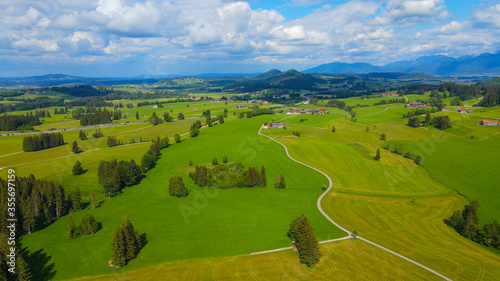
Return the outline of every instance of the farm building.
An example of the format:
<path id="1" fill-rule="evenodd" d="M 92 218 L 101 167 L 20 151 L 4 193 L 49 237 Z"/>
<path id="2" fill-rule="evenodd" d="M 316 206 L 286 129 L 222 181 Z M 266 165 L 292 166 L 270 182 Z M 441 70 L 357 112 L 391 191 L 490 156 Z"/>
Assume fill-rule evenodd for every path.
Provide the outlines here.
<path id="1" fill-rule="evenodd" d="M 413 102 L 408 105 L 405 106 L 407 107 L 427 107 L 427 104 L 420 102 Z"/>
<path id="2" fill-rule="evenodd" d="M 482 120 L 480 123 L 480 125 L 485 126 L 499 126 L 500 124 L 500 122 L 495 120 L 494 121 L 488 120 Z"/>
<path id="3" fill-rule="evenodd" d="M 272 122 L 271 127 L 276 128 L 283 128 L 285 127 L 285 123 L 273 123 Z"/>
<path id="4" fill-rule="evenodd" d="M 468 111 L 462 108 L 458 108 L 454 111 L 461 113 L 468 113 Z"/>
<path id="5" fill-rule="evenodd" d="M 245 105 L 238 105 L 237 108 L 240 109 L 247 109 L 247 106 Z"/>

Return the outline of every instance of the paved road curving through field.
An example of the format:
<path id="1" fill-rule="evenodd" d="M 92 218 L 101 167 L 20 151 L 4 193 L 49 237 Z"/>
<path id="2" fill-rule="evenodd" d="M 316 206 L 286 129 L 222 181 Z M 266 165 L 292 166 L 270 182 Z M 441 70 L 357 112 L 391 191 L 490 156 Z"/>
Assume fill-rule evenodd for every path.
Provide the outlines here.
<path id="1" fill-rule="evenodd" d="M 337 227 L 343 231 L 347 233 L 348 236 L 342 238 L 325 241 L 319 242 L 322 243 L 330 242 L 352 238 L 359 239 L 368 243 L 383 250 L 395 255 L 420 267 L 428 271 L 445 280 L 452 281 L 451 279 L 430 268 L 423 265 L 409 258 L 375 243 L 369 240 L 359 236 L 353 234 L 332 220 L 323 210 L 321 206 L 321 201 L 326 194 L 330 191 L 333 185 L 331 178 L 327 174 L 320 170 L 297 160 L 290 156 L 289 152 L 286 146 L 278 141 L 272 138 L 261 133 L 262 127 L 258 130 L 258 134 L 267 138 L 279 144 L 284 147 L 287 155 L 291 160 L 296 162 L 302 165 L 310 168 L 320 173 L 326 177 L 329 182 L 329 186 L 327 190 L 318 198 L 317 204 L 318 210 L 322 213 L 324 217 Z M 291 247 L 278 249 L 260 252 L 251 254 L 257 254 L 285 250 Z"/>

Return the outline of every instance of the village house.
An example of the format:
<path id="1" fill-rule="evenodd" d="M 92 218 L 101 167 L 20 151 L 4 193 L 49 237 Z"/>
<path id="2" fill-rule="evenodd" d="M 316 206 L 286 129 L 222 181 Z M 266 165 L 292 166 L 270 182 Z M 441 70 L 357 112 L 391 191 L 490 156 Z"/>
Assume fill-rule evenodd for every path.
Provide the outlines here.
<path id="1" fill-rule="evenodd" d="M 491 121 L 493 120 L 482 120 L 480 123 L 480 125 L 485 126 L 499 126 L 500 124 L 500 122 L 495 120 Z"/>
<path id="2" fill-rule="evenodd" d="M 245 105 L 237 105 L 237 108 L 240 109 L 247 109 L 247 106 Z"/>
<path id="3" fill-rule="evenodd" d="M 405 106 L 409 108 L 412 107 L 410 108 L 419 107 L 426 107 L 431 104 L 426 105 L 428 104 L 426 104 L 421 102 L 413 102 L 408 105 Z"/>
<path id="4" fill-rule="evenodd" d="M 467 110 L 466 110 L 462 108 L 458 108 L 454 111 L 461 113 L 468 113 Z"/>
<path id="5" fill-rule="evenodd" d="M 276 128 L 281 128 L 281 129 L 285 127 L 285 123 L 273 123 L 272 122 L 271 127 Z"/>

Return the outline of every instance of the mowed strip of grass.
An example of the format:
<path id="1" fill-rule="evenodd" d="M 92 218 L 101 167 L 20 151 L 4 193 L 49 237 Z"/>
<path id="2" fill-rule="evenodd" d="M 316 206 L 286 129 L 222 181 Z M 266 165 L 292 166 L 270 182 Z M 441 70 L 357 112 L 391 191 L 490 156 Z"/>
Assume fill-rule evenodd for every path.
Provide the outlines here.
<path id="1" fill-rule="evenodd" d="M 386 252 L 381 251 L 374 247 L 359 240 L 350 240 L 324 244 L 320 246 L 322 257 L 319 263 L 313 269 L 299 263 L 297 254 L 290 250 L 253 256 L 243 256 L 219 258 L 195 259 L 170 262 L 131 271 L 116 270 L 115 274 L 75 279 L 79 281 L 132 280 L 160 280 L 164 279 L 177 280 L 368 280 L 440 280 L 436 276 L 414 265 Z"/>
<path id="2" fill-rule="evenodd" d="M 450 217 L 453 211 L 463 207 L 468 201 L 458 195 L 423 198 L 395 198 L 371 196 L 360 196 L 332 192 L 326 196 L 322 205 L 325 211 L 339 224 L 350 229 L 355 229 L 361 236 L 410 258 L 441 273 L 454 280 L 496 280 L 500 273 L 500 255 L 465 238 L 444 223 L 443 219 Z"/>
<path id="3" fill-rule="evenodd" d="M 413 133 L 430 132 L 433 137 L 428 139 L 411 141 L 407 139 L 388 141 L 392 148 L 395 143 L 402 144 L 404 151 L 420 155 L 424 161 L 423 165 L 434 178 L 448 187 L 461 193 L 470 200 L 477 199 L 481 204 L 479 215 L 482 223 L 487 223 L 500 218 L 500 190 L 498 186 L 498 174 L 500 174 L 500 145 L 500 127 L 477 126 L 481 118 L 472 115 L 453 112 L 442 112 L 435 115 L 447 115 L 451 118 L 452 127 L 443 131 L 431 127 L 423 128 L 413 128 L 402 125 L 405 131 L 412 131 Z M 492 112 L 500 111 L 498 107 L 488 109 Z"/>
<path id="4" fill-rule="evenodd" d="M 130 216 L 131 220 L 140 232 L 146 234 L 148 242 L 137 258 L 123 269 L 130 270 L 181 259 L 230 256 L 290 246 L 290 241 L 285 234 L 292 219 L 303 213 L 307 215 L 319 240 L 328 240 L 346 235 L 326 220 L 316 208 L 316 201 L 322 192 L 321 187 L 328 183 L 324 176 L 287 158 L 281 146 L 256 133 L 268 116 L 261 116 L 256 118 L 237 120 L 203 130 L 200 136 L 175 145 L 165 150 L 154 169 L 150 171 L 139 185 L 125 189 L 123 194 L 108 200 L 99 209 L 75 212 L 76 222 L 85 213 L 92 213 L 103 225 L 103 229 L 93 235 L 71 240 L 66 240 L 67 217 L 62 218 L 47 228 L 22 238 L 22 243 L 32 252 L 40 250 L 51 257 L 50 263 L 55 263 L 56 279 L 63 279 L 116 272 L 107 265 L 111 255 L 109 247 L 113 233 L 126 215 Z M 187 176 L 188 171 L 186 167 L 190 159 L 195 163 L 209 164 L 214 156 L 220 160 L 226 154 L 230 161 L 239 161 L 247 166 L 266 167 L 268 187 L 219 190 L 197 187 Z M 168 178 L 174 175 L 182 175 L 191 194 L 186 198 L 175 198 L 168 195 Z M 281 173 L 285 174 L 287 189 L 279 190 L 273 187 L 274 178 Z"/>
<path id="5" fill-rule="evenodd" d="M 325 130 L 318 130 L 312 133 L 302 135 L 298 138 L 288 137 L 276 137 L 280 141 L 287 145 L 292 156 L 301 161 L 319 168 L 327 173 L 334 182 L 334 190 L 327 195 L 322 203 L 323 208 L 334 220 L 351 231 L 355 230 L 362 236 L 407 256 L 453 279 L 464 280 L 478 279 L 493 280 L 500 274 L 500 259 L 499 255 L 464 238 L 443 223 L 443 219 L 448 218 L 454 210 L 462 208 L 468 202 L 452 190 L 432 179 L 424 168 L 417 166 L 407 159 L 383 150 L 381 161 L 375 161 L 370 157 L 363 157 L 364 150 L 373 151 L 383 142 L 370 139 L 370 133 L 360 133 L 360 124 L 345 124 L 343 119 L 332 121 L 342 129 L 327 136 Z M 435 169 L 444 169 L 442 164 Z"/>
<path id="6" fill-rule="evenodd" d="M 480 219 L 482 224 L 491 222 L 494 220 L 500 220 L 500 190 L 499 185 L 500 165 L 500 135 L 498 134 L 484 140 L 476 139 L 468 139 L 457 137 L 449 138 L 442 142 L 436 142 L 428 143 L 426 153 L 422 153 L 422 149 L 414 142 L 410 141 L 401 142 L 407 151 L 422 154 L 424 161 L 423 165 L 433 177 L 451 188 L 460 192 L 470 200 L 477 199 L 480 204 L 478 211 Z"/>

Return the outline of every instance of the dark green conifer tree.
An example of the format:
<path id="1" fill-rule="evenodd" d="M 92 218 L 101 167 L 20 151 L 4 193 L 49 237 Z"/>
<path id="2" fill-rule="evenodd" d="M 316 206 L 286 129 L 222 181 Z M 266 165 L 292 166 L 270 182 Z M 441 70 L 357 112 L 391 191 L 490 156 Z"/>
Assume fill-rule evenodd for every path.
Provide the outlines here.
<path id="1" fill-rule="evenodd" d="M 263 165 L 261 168 L 260 179 L 259 177 L 260 183 L 260 185 L 258 186 L 265 187 L 267 186 L 267 181 L 265 168 Z"/>

